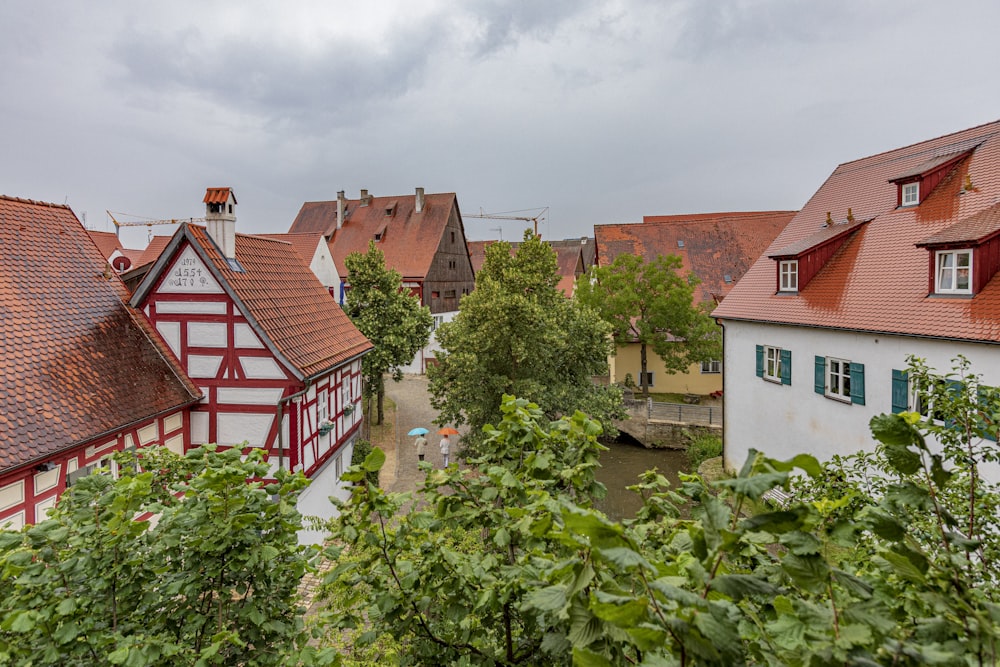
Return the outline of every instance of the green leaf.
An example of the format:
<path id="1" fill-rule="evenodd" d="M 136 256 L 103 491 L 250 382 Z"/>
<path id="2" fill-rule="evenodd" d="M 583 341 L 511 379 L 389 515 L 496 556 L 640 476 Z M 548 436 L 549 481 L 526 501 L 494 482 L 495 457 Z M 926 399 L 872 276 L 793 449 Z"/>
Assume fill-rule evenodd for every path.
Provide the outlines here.
<path id="1" fill-rule="evenodd" d="M 567 605 L 567 589 L 565 585 L 554 585 L 532 591 L 525 596 L 525 603 L 528 607 L 537 609 L 543 611 L 560 611 Z"/>
<path id="2" fill-rule="evenodd" d="M 574 667 L 613 667 L 613 663 L 603 656 L 588 649 L 574 646 L 573 651 L 573 663 Z"/>
<path id="3" fill-rule="evenodd" d="M 763 493 L 777 486 L 782 486 L 788 479 L 789 474 L 785 472 L 776 472 L 772 473 L 760 473 L 747 477 L 740 477 L 725 479 L 714 482 L 712 486 L 731 489 L 736 493 L 744 495 L 755 500 L 759 499 Z"/>
<path id="4" fill-rule="evenodd" d="M 759 595 L 771 598 L 779 593 L 780 589 L 764 579 L 756 575 L 742 574 L 729 574 L 718 576 L 711 581 L 710 585 L 712 589 L 726 595 L 735 600 L 739 600 L 752 595 Z"/>
<path id="5" fill-rule="evenodd" d="M 362 465 L 363 470 L 367 472 L 376 472 L 381 470 L 386 458 L 384 451 L 377 447 L 369 453 Z"/>
<path id="6" fill-rule="evenodd" d="M 120 665 L 125 663 L 129 656 L 129 652 L 130 650 L 128 646 L 124 646 L 117 649 L 108 654 L 106 658 L 110 664 Z"/>
<path id="7" fill-rule="evenodd" d="M 920 443 L 922 439 L 917 429 L 899 414 L 881 414 L 871 418 L 869 422 L 870 429 L 874 437 L 884 444 L 905 448 Z"/>
<path id="8" fill-rule="evenodd" d="M 594 599 L 589 606 L 595 616 L 612 624 L 627 628 L 636 625 L 647 616 L 648 602 L 645 598 L 634 599 L 629 597 L 609 595 L 598 591 Z"/>
<path id="9" fill-rule="evenodd" d="M 821 590 L 825 587 L 829 571 L 829 567 L 823 558 L 818 555 L 801 556 L 793 554 L 788 554 L 781 561 L 782 570 L 794 581 L 805 589 L 813 591 Z"/>
<path id="10" fill-rule="evenodd" d="M 627 547 L 611 547 L 613 548 L 598 549 L 598 553 L 603 557 L 623 569 L 630 569 L 636 567 L 641 567 L 648 570 L 654 570 L 653 566 L 639 553 Z"/>

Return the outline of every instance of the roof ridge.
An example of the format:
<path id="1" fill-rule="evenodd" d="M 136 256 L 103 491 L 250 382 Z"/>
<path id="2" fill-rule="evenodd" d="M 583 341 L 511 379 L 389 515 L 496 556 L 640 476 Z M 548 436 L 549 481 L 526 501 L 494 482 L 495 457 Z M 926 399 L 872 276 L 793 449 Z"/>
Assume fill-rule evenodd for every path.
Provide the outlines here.
<path id="1" fill-rule="evenodd" d="M 10 201 L 48 207 L 71 210 L 69 206 L 65 204 L 59 204 L 24 198 L 10 196 L 0 194 L 0 200 Z"/>
<path id="2" fill-rule="evenodd" d="M 927 144 L 950 137 L 972 132 L 991 125 L 998 125 L 997 131 L 988 135 L 978 135 L 984 140 L 1000 131 L 1000 119 L 996 120 L 990 121 L 968 128 L 940 135 L 936 137 L 919 141 L 906 145 L 890 149 L 852 160 L 838 164 L 836 171 L 841 167 L 883 156 L 893 153 L 897 153 L 905 151 L 908 149 Z"/>

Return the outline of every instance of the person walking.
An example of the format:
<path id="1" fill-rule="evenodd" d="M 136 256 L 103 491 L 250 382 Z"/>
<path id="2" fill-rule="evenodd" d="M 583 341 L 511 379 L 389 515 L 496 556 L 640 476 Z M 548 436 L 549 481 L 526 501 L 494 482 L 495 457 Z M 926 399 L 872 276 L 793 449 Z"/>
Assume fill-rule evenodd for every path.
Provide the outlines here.
<path id="1" fill-rule="evenodd" d="M 448 435 L 444 435 L 440 442 L 440 451 L 442 455 L 443 459 L 443 467 L 447 467 L 449 463 L 450 445 L 450 440 Z"/>
<path id="2" fill-rule="evenodd" d="M 418 457 L 418 461 L 424 461 L 425 457 L 425 449 L 427 444 L 427 440 L 421 433 L 416 439 L 414 443 L 416 449 L 416 453 Z"/>

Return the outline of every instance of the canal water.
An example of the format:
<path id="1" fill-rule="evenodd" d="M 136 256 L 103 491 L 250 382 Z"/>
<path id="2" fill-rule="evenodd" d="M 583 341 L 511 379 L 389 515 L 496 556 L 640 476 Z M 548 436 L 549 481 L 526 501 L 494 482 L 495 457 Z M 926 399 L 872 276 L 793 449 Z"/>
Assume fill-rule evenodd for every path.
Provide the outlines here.
<path id="1" fill-rule="evenodd" d="M 594 505 L 615 521 L 634 517 L 635 513 L 642 505 L 641 497 L 625 488 L 638 482 L 639 474 L 656 467 L 670 482 L 673 488 L 679 484 L 678 472 L 688 472 L 686 452 L 682 450 L 651 449 L 620 440 L 604 444 L 610 448 L 601 454 L 600 461 L 601 465 L 596 474 L 597 479 L 607 487 L 607 497 Z"/>

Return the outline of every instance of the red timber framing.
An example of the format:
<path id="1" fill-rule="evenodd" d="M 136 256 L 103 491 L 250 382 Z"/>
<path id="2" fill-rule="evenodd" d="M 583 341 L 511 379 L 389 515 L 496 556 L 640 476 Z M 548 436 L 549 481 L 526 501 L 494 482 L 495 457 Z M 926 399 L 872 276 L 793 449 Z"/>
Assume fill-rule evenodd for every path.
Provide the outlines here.
<path id="1" fill-rule="evenodd" d="M 189 283 L 176 278 L 186 271 L 193 271 L 198 279 L 211 274 L 186 242 L 178 250 L 168 268 L 164 270 L 140 307 L 171 349 L 192 381 L 200 387 L 205 398 L 191 410 L 191 446 L 214 442 L 222 448 L 236 446 L 265 448 L 273 468 L 301 469 L 310 477 L 356 433 L 360 424 L 357 402 L 360 395 L 360 358 L 346 363 L 318 376 L 300 380 L 284 360 L 272 352 L 272 347 L 230 294 L 212 278 L 207 282 Z M 320 421 L 324 416 L 335 424 L 329 432 L 320 436 Z M 351 414 L 344 416 L 345 385 L 350 387 Z M 327 398 L 325 408 L 319 404 L 321 394 Z"/>
<path id="2" fill-rule="evenodd" d="M 36 523 L 46 518 L 45 512 L 55 506 L 57 499 L 66 489 L 74 474 L 90 466 L 97 468 L 116 451 L 153 446 L 165 446 L 178 453 L 183 453 L 188 441 L 186 435 L 189 431 L 189 412 L 183 409 L 142 421 L 121 431 L 95 439 L 51 456 L 44 460 L 8 472 L 0 477 L 0 526 L 10 522 L 10 528 L 17 529 L 24 525 Z M 108 463 L 110 472 L 114 474 L 113 466 Z"/>

